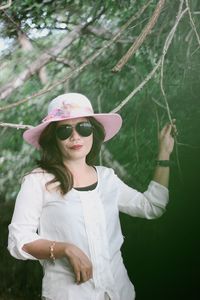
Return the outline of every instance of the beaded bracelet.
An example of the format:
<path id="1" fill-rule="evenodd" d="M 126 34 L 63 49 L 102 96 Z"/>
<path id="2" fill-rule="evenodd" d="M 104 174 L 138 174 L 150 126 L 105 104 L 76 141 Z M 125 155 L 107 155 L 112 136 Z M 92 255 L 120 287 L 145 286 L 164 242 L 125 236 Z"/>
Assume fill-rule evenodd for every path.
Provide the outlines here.
<path id="1" fill-rule="evenodd" d="M 54 246 L 57 244 L 55 243 L 57 242 L 53 241 L 49 248 L 50 250 L 50 258 L 53 264 L 54 262 L 55 264 L 55 259 L 56 259 L 54 255 Z"/>

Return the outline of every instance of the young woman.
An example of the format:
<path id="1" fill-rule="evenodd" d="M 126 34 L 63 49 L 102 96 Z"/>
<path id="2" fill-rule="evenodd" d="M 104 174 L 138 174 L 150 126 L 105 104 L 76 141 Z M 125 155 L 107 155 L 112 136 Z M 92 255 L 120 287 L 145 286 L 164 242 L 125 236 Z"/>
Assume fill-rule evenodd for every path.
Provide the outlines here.
<path id="1" fill-rule="evenodd" d="M 119 210 L 132 216 L 150 219 L 160 217 L 165 210 L 168 199 L 169 158 L 174 146 L 174 140 L 171 134 L 173 126 L 169 124 L 164 127 L 160 134 L 158 160 L 153 179 L 150 183 L 146 192 L 141 193 L 123 183 L 117 176 L 112 169 L 94 165 L 94 160 L 98 155 L 102 142 L 109 140 L 119 131 L 122 123 L 120 115 L 116 114 L 95 114 L 89 100 L 81 94 L 75 93 L 67 93 L 59 96 L 51 101 L 46 118 L 37 126 L 27 130 L 24 134 L 24 138 L 28 143 L 41 150 L 41 159 L 38 163 L 39 167 L 27 175 L 25 177 L 16 201 L 12 222 L 9 226 L 9 236 L 8 249 L 13 256 L 19 259 L 31 259 L 39 260 L 43 268 L 44 272 L 42 293 L 43 299 L 56 300 L 135 300 L 135 293 L 134 288 L 128 277 L 121 255 L 120 249 L 123 242 L 119 218 Z"/>

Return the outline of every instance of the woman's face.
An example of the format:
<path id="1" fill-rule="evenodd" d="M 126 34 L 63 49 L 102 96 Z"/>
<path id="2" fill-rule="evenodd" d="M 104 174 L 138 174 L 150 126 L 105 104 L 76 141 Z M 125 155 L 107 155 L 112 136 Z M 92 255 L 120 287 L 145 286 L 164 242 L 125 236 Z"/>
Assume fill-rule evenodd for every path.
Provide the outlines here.
<path id="1" fill-rule="evenodd" d="M 93 133 L 92 133 L 88 136 L 84 137 L 79 134 L 76 130 L 75 126 L 79 123 L 84 122 L 90 122 L 86 119 L 88 118 L 76 118 L 74 119 L 61 121 L 57 123 L 57 128 L 63 125 L 72 125 L 73 130 L 71 134 L 67 139 L 61 140 L 57 137 L 57 143 L 65 161 L 69 160 L 73 161 L 74 160 L 80 160 L 84 159 L 85 160 L 92 147 L 93 141 Z"/>

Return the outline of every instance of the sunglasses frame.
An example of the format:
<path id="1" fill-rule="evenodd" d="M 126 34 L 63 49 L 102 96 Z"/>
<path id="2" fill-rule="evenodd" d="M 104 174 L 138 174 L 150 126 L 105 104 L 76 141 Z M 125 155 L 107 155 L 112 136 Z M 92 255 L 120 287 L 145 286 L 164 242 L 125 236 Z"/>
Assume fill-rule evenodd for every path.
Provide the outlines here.
<path id="1" fill-rule="evenodd" d="M 59 140 L 63 141 L 67 139 L 72 135 L 73 131 L 74 128 L 76 132 L 82 137 L 89 137 L 93 132 L 93 128 L 92 124 L 88 121 L 81 121 L 83 122 L 79 122 L 74 125 L 69 124 L 65 124 L 61 125 L 56 128 L 56 136 Z M 59 136 L 58 132 L 60 128 L 66 128 L 66 127 L 70 128 L 71 131 L 69 137 L 68 134 L 66 138 L 61 138 L 61 136 Z M 91 130 L 90 134 L 84 135 L 83 136 L 81 132 L 80 128 L 81 130 L 80 124 L 89 124 L 88 128 L 92 129 Z M 67 134 L 67 131 L 66 132 Z"/>

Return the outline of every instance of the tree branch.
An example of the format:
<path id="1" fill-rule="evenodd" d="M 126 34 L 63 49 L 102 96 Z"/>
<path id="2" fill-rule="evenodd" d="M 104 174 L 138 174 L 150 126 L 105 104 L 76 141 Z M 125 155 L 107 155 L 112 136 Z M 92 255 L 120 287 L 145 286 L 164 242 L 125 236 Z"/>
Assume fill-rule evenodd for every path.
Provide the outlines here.
<path id="1" fill-rule="evenodd" d="M 178 25 L 181 19 L 186 12 L 187 11 L 187 7 L 184 11 L 180 11 L 178 14 L 174 25 L 167 37 L 163 48 L 162 54 L 160 58 L 153 69 L 152 70 L 140 84 L 123 100 L 116 108 L 111 111 L 113 113 L 118 112 L 123 106 L 127 104 L 133 96 L 139 92 L 154 75 L 159 67 L 160 67 L 162 62 L 163 62 L 163 56 L 164 58 L 166 54 L 171 43 L 175 33 Z M 170 112 L 169 109 L 168 112 Z"/>
<path id="2" fill-rule="evenodd" d="M 161 62 L 161 57 L 155 66 L 152 70 L 140 84 L 125 98 L 118 106 L 111 111 L 112 113 L 116 113 L 117 112 L 125 105 L 129 102 L 132 97 L 140 91 L 153 76 L 156 72 L 157 70 L 160 66 Z"/>
<path id="3" fill-rule="evenodd" d="M 6 5 L 0 6 L 0 10 L 3 10 L 9 8 L 12 4 L 12 0 L 8 0 L 8 3 Z"/>
<path id="4" fill-rule="evenodd" d="M 165 0 L 159 0 L 159 1 L 152 16 L 150 20 L 142 31 L 141 33 L 136 39 L 133 44 L 129 49 L 125 55 L 123 56 L 112 70 L 114 72 L 119 72 L 131 57 L 138 49 L 142 44 L 146 38 L 150 33 L 153 27 L 154 27 L 161 12 L 165 2 Z"/>

